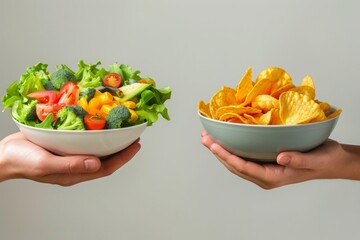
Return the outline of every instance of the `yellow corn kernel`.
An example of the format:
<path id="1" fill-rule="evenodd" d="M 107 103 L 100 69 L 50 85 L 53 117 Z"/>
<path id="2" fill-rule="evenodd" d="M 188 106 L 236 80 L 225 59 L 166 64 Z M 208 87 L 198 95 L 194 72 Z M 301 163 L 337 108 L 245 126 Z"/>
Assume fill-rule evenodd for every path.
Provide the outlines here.
<path id="1" fill-rule="evenodd" d="M 131 122 L 135 122 L 138 118 L 138 116 L 136 112 L 132 109 L 128 109 L 131 115 L 130 116 L 128 120 L 128 122 L 133 123 Z"/>

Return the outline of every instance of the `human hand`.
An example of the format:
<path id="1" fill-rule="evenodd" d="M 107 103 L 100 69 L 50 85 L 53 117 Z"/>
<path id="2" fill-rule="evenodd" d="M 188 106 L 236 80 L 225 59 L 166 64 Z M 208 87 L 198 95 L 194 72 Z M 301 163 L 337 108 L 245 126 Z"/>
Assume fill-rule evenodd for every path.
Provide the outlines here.
<path id="1" fill-rule="evenodd" d="M 270 189 L 287 185 L 306 181 L 314 179 L 322 179 L 339 178 L 359 180 L 360 176 L 360 150 L 359 146 L 347 145 L 342 144 L 330 139 L 320 146 L 312 151 L 306 153 L 294 152 L 282 152 L 277 157 L 277 164 L 267 163 L 260 164 L 251 161 L 247 161 L 227 151 L 218 144 L 210 137 L 206 131 L 202 131 L 202 144 L 209 149 L 228 170 L 242 178 L 252 182 L 265 189 Z"/>
<path id="2" fill-rule="evenodd" d="M 55 155 L 27 140 L 22 133 L 19 132 L 5 137 L 0 143 L 0 182 L 8 179 L 23 178 L 33 180 L 38 182 L 56 184 L 63 186 L 70 186 L 82 182 L 103 177 L 110 175 L 133 158 L 136 153 L 140 150 L 141 146 L 138 140 L 122 151 L 102 160 L 94 156 L 79 155 L 69 156 L 61 156 Z"/>

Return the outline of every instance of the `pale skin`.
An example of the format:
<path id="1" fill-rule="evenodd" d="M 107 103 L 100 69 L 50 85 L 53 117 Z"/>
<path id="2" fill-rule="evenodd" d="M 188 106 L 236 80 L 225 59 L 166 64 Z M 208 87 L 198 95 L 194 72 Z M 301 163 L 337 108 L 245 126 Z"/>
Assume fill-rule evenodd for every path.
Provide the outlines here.
<path id="1" fill-rule="evenodd" d="M 55 184 L 63 186 L 71 186 L 83 182 L 111 175 L 134 157 L 141 147 L 139 139 L 127 148 L 122 151 L 102 160 L 94 156 L 79 155 L 69 156 L 61 156 L 55 155 L 34 144 L 26 139 L 21 132 L 9 135 L 0 141 L 0 182 L 12 179 L 29 179 L 37 182 Z"/>
<path id="2" fill-rule="evenodd" d="M 283 152 L 277 155 L 276 164 L 270 163 L 259 164 L 251 161 L 247 161 L 230 153 L 223 148 L 212 139 L 204 129 L 201 133 L 201 138 L 202 144 L 210 150 L 216 157 L 229 171 L 238 176 L 255 184 L 264 189 L 271 189 L 291 184 L 317 179 L 339 179 L 360 180 L 360 146 L 356 145 L 343 144 L 333 140 L 329 139 L 323 144 L 317 148 L 307 153 L 293 152 Z"/>

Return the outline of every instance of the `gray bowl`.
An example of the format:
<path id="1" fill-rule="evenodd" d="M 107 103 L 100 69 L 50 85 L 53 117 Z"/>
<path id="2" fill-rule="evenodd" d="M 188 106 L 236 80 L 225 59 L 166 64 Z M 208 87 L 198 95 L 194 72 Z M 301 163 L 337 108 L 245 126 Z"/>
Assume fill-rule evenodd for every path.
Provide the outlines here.
<path id="1" fill-rule="evenodd" d="M 327 140 L 337 123 L 339 116 L 323 121 L 314 123 L 294 125 L 255 125 L 231 123 L 208 118 L 198 113 L 203 127 L 214 140 L 225 149 L 234 154 L 245 159 L 260 162 L 272 162 L 276 160 L 276 156 L 281 152 L 286 151 L 296 151 L 305 152 L 313 149 L 317 147 Z"/>

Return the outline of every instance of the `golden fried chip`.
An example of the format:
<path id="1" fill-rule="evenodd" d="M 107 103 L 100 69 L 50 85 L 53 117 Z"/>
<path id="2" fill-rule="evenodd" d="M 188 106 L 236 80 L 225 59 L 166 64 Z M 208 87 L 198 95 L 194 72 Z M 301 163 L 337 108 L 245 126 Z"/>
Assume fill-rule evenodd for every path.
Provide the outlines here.
<path id="1" fill-rule="evenodd" d="M 279 100 L 269 95 L 265 95 L 263 94 L 255 97 L 253 101 L 252 100 L 251 105 L 253 108 L 257 108 L 262 110 L 266 112 L 269 111 L 274 108 L 279 108 Z"/>
<path id="2" fill-rule="evenodd" d="M 294 91 L 304 95 L 306 95 L 310 98 L 314 100 L 315 98 L 315 89 L 309 86 L 304 85 L 302 86 L 298 86 L 290 89 L 290 91 Z"/>
<path id="3" fill-rule="evenodd" d="M 324 112 L 328 111 L 331 107 L 329 103 L 323 102 L 321 102 L 317 103 L 319 104 L 321 108 Z"/>
<path id="4" fill-rule="evenodd" d="M 236 104 L 236 98 L 235 96 L 236 92 L 234 89 L 224 86 L 217 92 L 213 95 L 210 101 L 210 107 L 209 105 L 211 115 L 216 118 L 216 113 L 217 109 L 223 106 L 233 105 Z"/>
<path id="5" fill-rule="evenodd" d="M 342 113 L 342 109 L 338 109 L 336 110 L 328 115 L 327 114 L 326 119 L 330 119 L 338 116 Z"/>
<path id="6" fill-rule="evenodd" d="M 314 90 L 315 88 L 315 87 L 313 79 L 311 78 L 312 77 L 308 75 L 304 77 L 301 83 L 301 86 L 308 86 L 313 88 Z"/>
<path id="7" fill-rule="evenodd" d="M 275 109 L 273 109 L 269 111 L 264 114 L 263 114 L 257 119 L 258 123 L 258 124 L 263 125 L 269 125 L 271 123 L 272 115 L 272 111 Z"/>
<path id="8" fill-rule="evenodd" d="M 241 80 L 236 87 L 236 99 L 238 103 L 239 104 L 240 104 L 245 101 L 246 97 L 253 87 L 252 76 L 252 67 L 248 68 L 246 72 L 243 76 Z"/>
<path id="9" fill-rule="evenodd" d="M 280 110 L 275 108 L 276 109 L 272 109 L 271 118 L 270 125 L 281 125 L 282 123 L 280 116 Z"/>
<path id="10" fill-rule="evenodd" d="M 239 105 L 231 105 L 229 106 L 223 106 L 218 108 L 215 114 L 215 117 L 220 118 L 220 116 L 226 113 L 233 113 L 238 115 L 242 115 L 245 113 L 252 114 L 261 113 L 261 110 L 256 108 L 250 107 L 246 107 Z"/>
<path id="11" fill-rule="evenodd" d="M 285 92 L 294 87 L 296 86 L 291 83 L 288 83 L 280 87 L 273 92 L 272 91 L 271 96 L 277 99 L 279 99 L 280 95 L 284 92 Z"/>
<path id="12" fill-rule="evenodd" d="M 222 121 L 233 122 L 245 124 L 248 124 L 248 120 L 242 116 L 238 114 L 234 113 L 224 113 L 224 114 L 220 116 L 218 120 Z"/>
<path id="13" fill-rule="evenodd" d="M 323 111 L 319 111 L 318 114 L 318 116 L 310 121 L 310 123 L 322 121 L 326 119 L 326 116 L 324 112 Z"/>
<path id="14" fill-rule="evenodd" d="M 290 75 L 283 69 L 278 67 L 271 67 L 263 70 L 257 77 L 255 84 L 260 81 L 264 79 L 268 79 L 271 80 L 272 84 L 270 92 L 271 95 L 276 92 L 285 85 L 292 84 L 292 79 Z"/>
<path id="15" fill-rule="evenodd" d="M 315 99 L 316 95 L 314 81 L 309 75 L 305 76 L 299 86 L 294 85 L 290 76 L 285 70 L 277 67 L 272 67 L 264 69 L 257 77 L 255 83 L 252 80 L 252 68 L 249 67 L 239 82 L 235 89 L 224 86 L 214 94 L 208 104 L 201 100 L 198 104 L 198 112 L 204 116 L 214 119 L 233 123 L 248 124 L 275 125 L 282 125 L 311 123 L 321 121 L 338 116 L 343 111 L 340 109 L 336 110 L 329 104 Z"/>
<path id="16" fill-rule="evenodd" d="M 279 101 L 280 107 L 280 117 L 283 124 L 287 125 L 308 123 L 315 119 L 319 117 L 323 112 L 319 105 L 315 101 L 311 99 L 307 96 L 294 91 L 290 91 L 283 93 L 280 97 Z"/>
<path id="17" fill-rule="evenodd" d="M 198 103 L 198 111 L 204 116 L 210 118 L 212 118 L 212 115 L 211 115 L 209 103 L 206 103 L 202 100 L 201 99 Z"/>
<path id="18" fill-rule="evenodd" d="M 249 114 L 244 114 L 243 117 L 247 120 L 243 120 L 248 124 L 254 124 L 258 125 L 259 123 L 258 119 L 254 116 Z"/>
<path id="19" fill-rule="evenodd" d="M 256 83 L 255 84 L 247 96 L 245 100 L 241 105 L 245 106 L 250 105 L 254 98 L 255 98 L 259 95 L 268 94 L 270 94 L 272 84 L 271 80 L 267 79 L 263 79 L 261 80 L 260 80 Z"/>

